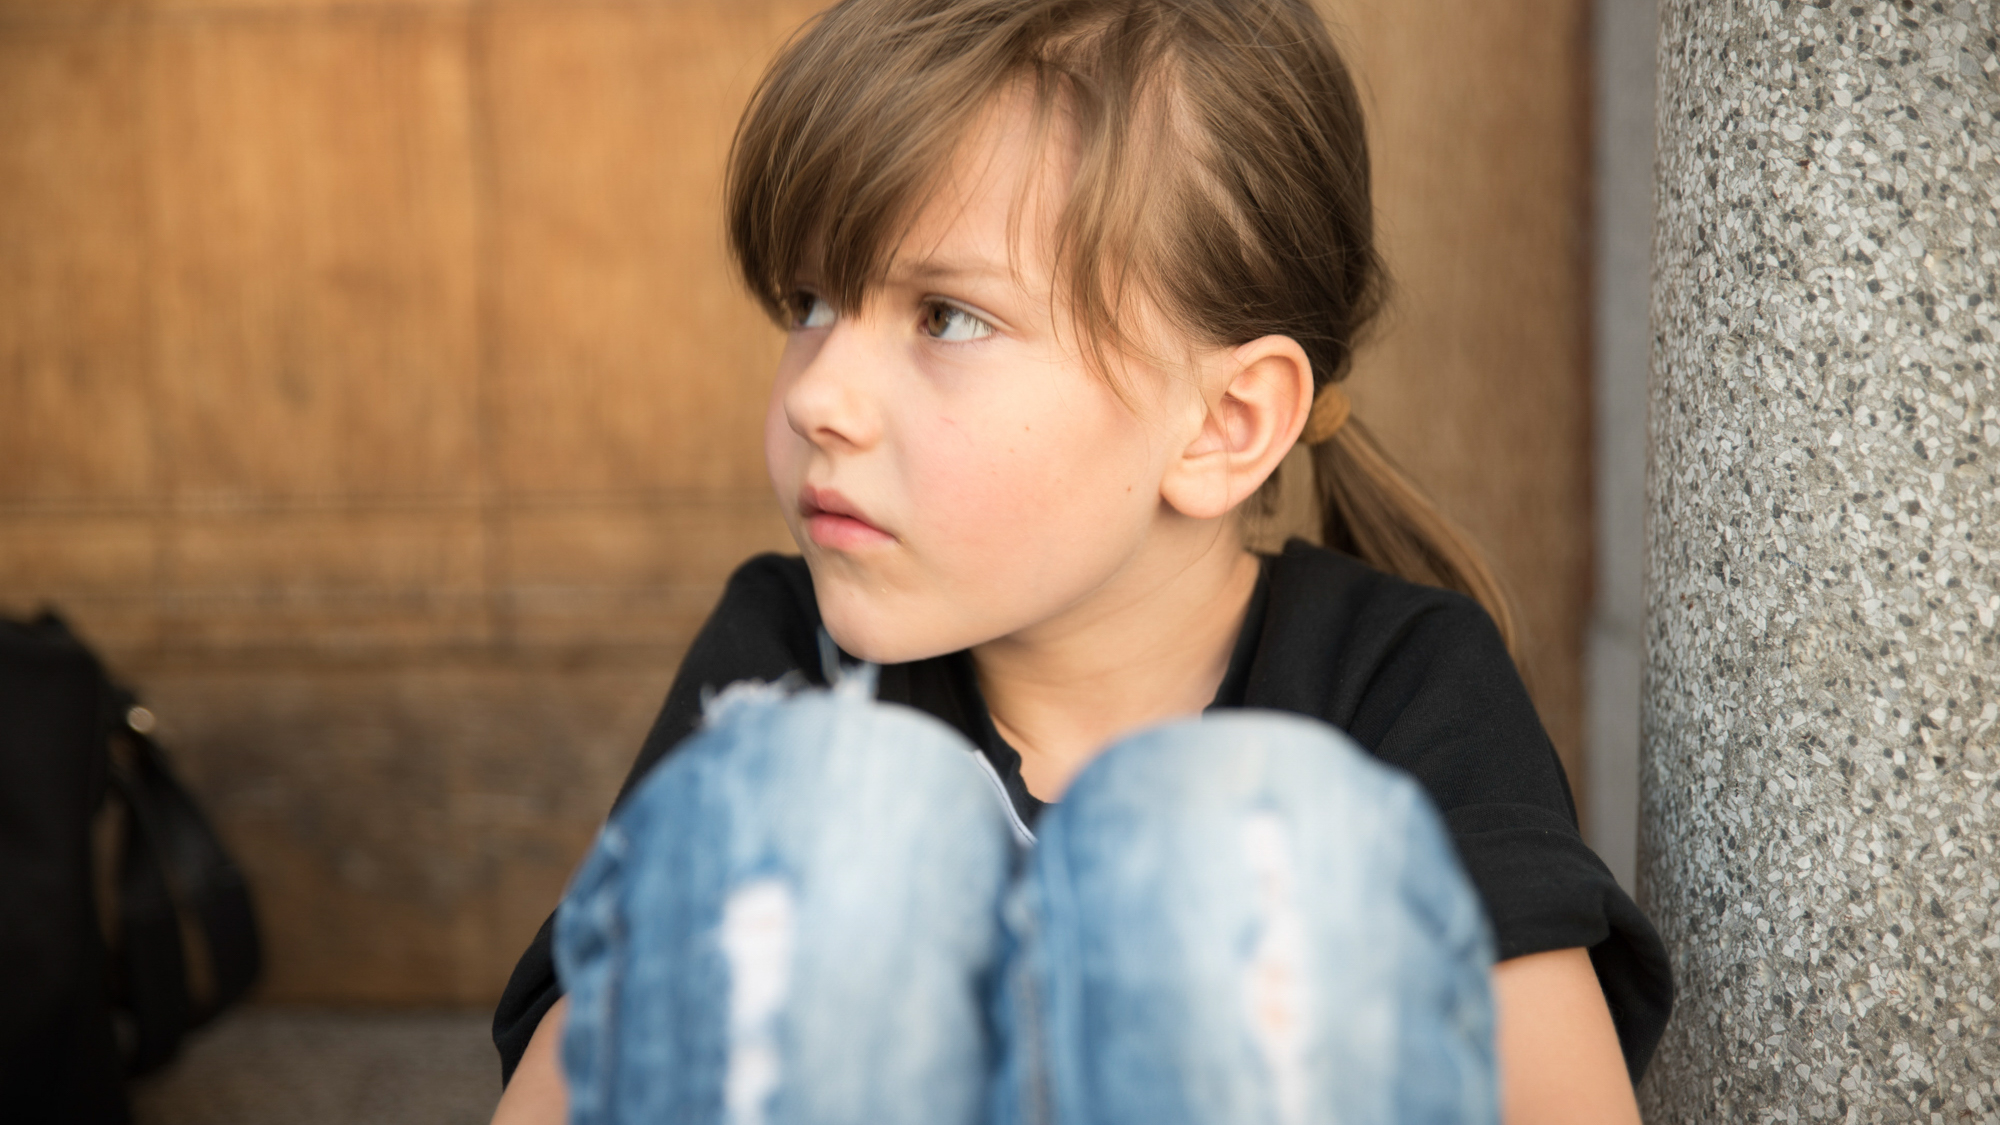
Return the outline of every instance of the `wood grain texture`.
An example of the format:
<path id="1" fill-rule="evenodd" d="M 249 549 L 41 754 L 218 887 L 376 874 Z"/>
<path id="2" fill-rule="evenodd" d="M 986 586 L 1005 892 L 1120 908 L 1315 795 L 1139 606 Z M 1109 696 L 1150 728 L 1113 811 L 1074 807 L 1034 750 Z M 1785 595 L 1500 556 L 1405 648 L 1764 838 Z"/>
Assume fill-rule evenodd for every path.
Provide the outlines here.
<path id="1" fill-rule="evenodd" d="M 1359 75 L 1370 113 L 1378 220 L 1395 292 L 1376 340 L 1358 356 L 1352 384 L 1356 410 L 1381 436 L 1393 455 L 1489 553 L 1521 612 L 1524 671 L 1576 791 L 1582 792 L 1581 657 L 1590 596 L 1588 5 L 1580 0 L 1338 0 L 1327 5 Z"/>
<path id="2" fill-rule="evenodd" d="M 152 500 L 158 496 L 152 402 L 142 378 L 150 339 L 147 312 L 146 210 L 142 174 L 143 139 L 139 92 L 130 78 L 143 56 L 143 38 L 111 31 L 29 28 L 0 35 L 0 503 L 14 508 Z"/>
<path id="3" fill-rule="evenodd" d="M 485 85 L 490 92 L 494 278 L 494 437 L 498 481 L 513 496 L 700 488 L 763 488 L 760 420 L 781 337 L 742 294 L 728 266 L 720 222 L 722 167 L 735 121 L 767 57 L 814 5 L 774 3 L 561 6 L 535 3 L 496 6 L 484 30 Z"/>
<path id="4" fill-rule="evenodd" d="M 454 658 L 295 664 L 209 661 L 148 669 L 145 679 L 162 734 L 232 844 L 255 889 L 269 948 L 265 1000 L 342 1004 L 461 1004 L 490 1002 L 590 842 L 672 675 L 672 659 L 586 662 L 467 654 Z"/>
<path id="5" fill-rule="evenodd" d="M 150 34 L 146 73 L 153 221 L 155 360 L 175 494 L 181 498 L 471 496 L 477 493 L 477 367 L 472 140 L 465 16 L 391 13 L 336 20 L 169 21 Z"/>
<path id="6" fill-rule="evenodd" d="M 0 605 L 61 604 L 150 695 L 171 747 L 255 878 L 271 939 L 269 999 L 433 1005 L 490 1001 L 595 829 L 687 642 L 737 561 L 788 544 L 763 480 L 759 422 L 779 339 L 729 275 L 719 221 L 722 160 L 740 106 L 774 47 L 817 5 L 807 0 L 123 0 L 98 4 L 0 0 Z M 1380 213 L 1399 295 L 1354 381 L 1357 406 L 1419 480 L 1490 548 L 1522 604 L 1538 705 L 1576 776 L 1579 645 L 1588 589 L 1583 0 L 1337 0 L 1339 19 L 1373 111 Z"/>

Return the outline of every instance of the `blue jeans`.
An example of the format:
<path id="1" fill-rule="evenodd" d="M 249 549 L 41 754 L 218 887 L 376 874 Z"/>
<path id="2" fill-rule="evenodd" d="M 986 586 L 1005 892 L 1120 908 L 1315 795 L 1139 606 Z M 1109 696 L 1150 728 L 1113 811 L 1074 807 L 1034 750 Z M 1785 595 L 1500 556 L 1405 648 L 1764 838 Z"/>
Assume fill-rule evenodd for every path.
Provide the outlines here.
<path id="1" fill-rule="evenodd" d="M 1230 712 L 1141 732 L 1103 751 L 1044 814 L 1034 846 L 1022 848 L 976 751 L 948 726 L 908 708 L 876 703 L 851 685 L 822 693 L 738 686 L 711 705 L 706 725 L 633 792 L 608 823 L 557 913 L 556 961 L 571 1004 L 562 1052 L 575 1122 L 911 1125 L 1047 1122 L 1081 1125 L 1491 1123 L 1497 1120 L 1487 924 L 1438 820 L 1419 788 L 1323 724 L 1276 713 Z"/>

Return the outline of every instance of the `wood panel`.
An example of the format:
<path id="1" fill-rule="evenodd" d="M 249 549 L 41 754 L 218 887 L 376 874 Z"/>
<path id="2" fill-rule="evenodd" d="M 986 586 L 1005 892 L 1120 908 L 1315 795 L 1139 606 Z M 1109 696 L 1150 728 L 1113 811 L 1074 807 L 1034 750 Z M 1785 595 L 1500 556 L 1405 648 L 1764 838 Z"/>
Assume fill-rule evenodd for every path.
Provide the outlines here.
<path id="1" fill-rule="evenodd" d="M 689 637 L 713 606 L 719 579 L 752 554 L 768 550 L 792 550 L 790 538 L 766 488 L 644 503 L 569 502 L 515 506 L 506 514 L 503 547 L 509 560 L 508 611 L 513 637 L 520 645 L 582 651 L 611 645 L 657 649 L 662 638 Z"/>
<path id="2" fill-rule="evenodd" d="M 157 496 L 152 403 L 138 373 L 145 371 L 148 336 L 141 117 L 133 75 L 142 56 L 142 39 L 115 31 L 28 27 L 0 35 L 0 233 L 0 442 L 0 503 L 13 508 L 150 500 Z"/>
<path id="3" fill-rule="evenodd" d="M 1392 453 L 1486 549 L 1517 600 L 1525 639 L 1523 661 L 1542 716 L 1581 794 L 1581 655 L 1590 591 L 1588 15 L 1583 0 L 1423 0 L 1337 0 L 1327 5 L 1349 46 L 1368 101 L 1382 244 L 1397 288 L 1379 335 L 1359 356 L 1352 386 L 1357 415 L 1377 429 Z"/>
<path id="4" fill-rule="evenodd" d="M 492 118 L 495 273 L 494 437 L 499 479 L 512 496 L 662 489 L 764 487 L 761 433 L 762 404 L 781 338 L 739 290 L 727 265 L 719 220 L 723 161 L 735 119 L 767 57 L 789 29 L 817 5 L 793 3 L 562 6 L 538 3 L 498 5 L 487 24 L 485 62 Z"/>
<path id="5" fill-rule="evenodd" d="M 809 0 L 0 0 L 0 604 L 61 603 L 147 691 L 187 772 L 253 874 L 271 936 L 270 999 L 413 1004 L 489 1002 L 591 836 L 686 643 L 736 561 L 788 542 L 764 486 L 758 423 L 779 338 L 729 276 L 718 224 L 722 158 L 739 109 L 769 52 L 815 5 Z M 1373 106 L 1385 240 L 1400 295 L 1354 386 L 1359 409 L 1452 512 L 1489 543 L 1525 607 L 1538 703 L 1575 768 L 1577 655 L 1587 588 L 1582 0 L 1334 0 Z"/>
<path id="6" fill-rule="evenodd" d="M 334 20 L 253 19 L 165 21 L 149 34 L 145 78 L 152 208 L 152 307 L 160 416 L 175 498 L 475 496 L 478 491 L 476 278 L 466 15 L 386 11 Z"/>
<path id="7" fill-rule="evenodd" d="M 154 667 L 145 678 L 167 740 L 233 845 L 255 888 L 271 954 L 263 997 L 284 1001 L 426 1005 L 490 1002 L 591 839 L 670 678 L 671 664 L 591 663 L 469 655 L 449 660 L 427 655 L 418 659 L 275 665 L 249 660 Z"/>

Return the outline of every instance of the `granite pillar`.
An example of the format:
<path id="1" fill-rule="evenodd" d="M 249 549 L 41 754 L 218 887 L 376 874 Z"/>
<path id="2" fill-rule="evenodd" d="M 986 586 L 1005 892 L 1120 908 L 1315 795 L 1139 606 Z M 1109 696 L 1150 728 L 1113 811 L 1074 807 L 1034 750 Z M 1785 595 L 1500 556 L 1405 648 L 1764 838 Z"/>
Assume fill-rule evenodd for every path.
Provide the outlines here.
<path id="1" fill-rule="evenodd" d="M 2000 271 L 2000 65 L 1996 3 L 1662 0 L 1650 441 L 1641 890 L 1673 953 L 1681 1003 L 1641 1093 L 1650 1122 L 2000 1122 L 2000 639 L 2000 399 L 1995 280 Z"/>

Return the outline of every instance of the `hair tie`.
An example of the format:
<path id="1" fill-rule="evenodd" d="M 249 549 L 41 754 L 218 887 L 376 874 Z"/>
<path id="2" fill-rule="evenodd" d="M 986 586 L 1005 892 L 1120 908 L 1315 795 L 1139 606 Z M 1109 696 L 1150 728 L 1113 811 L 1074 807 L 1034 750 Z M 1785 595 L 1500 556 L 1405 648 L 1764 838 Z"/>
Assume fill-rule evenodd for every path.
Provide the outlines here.
<path id="1" fill-rule="evenodd" d="M 1319 445 L 1331 440 L 1346 423 L 1351 415 L 1351 400 L 1337 384 L 1329 384 L 1316 392 L 1308 419 L 1300 438 L 1306 445 Z"/>

